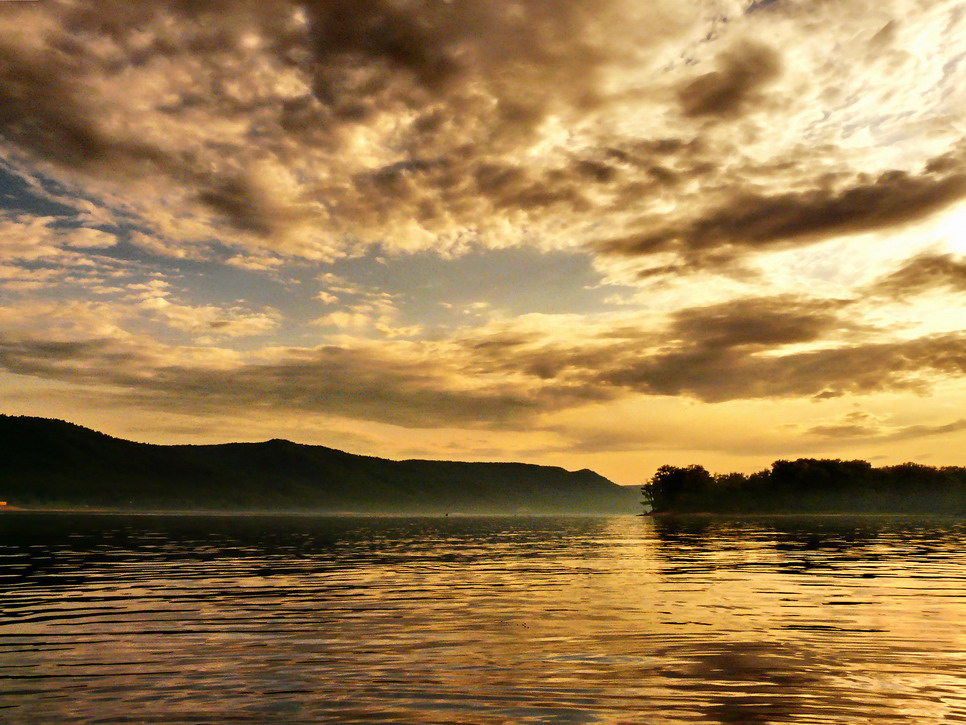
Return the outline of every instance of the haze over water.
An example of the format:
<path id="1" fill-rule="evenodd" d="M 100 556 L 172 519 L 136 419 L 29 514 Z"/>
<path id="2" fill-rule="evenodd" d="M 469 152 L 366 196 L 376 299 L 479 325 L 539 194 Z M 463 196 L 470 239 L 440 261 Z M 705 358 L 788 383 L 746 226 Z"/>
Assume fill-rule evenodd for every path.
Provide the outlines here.
<path id="1" fill-rule="evenodd" d="M 0 718 L 9 723 L 95 722 L 557 723 L 966 722 L 966 524 L 954 519 L 853 518 L 649 519 L 636 518 L 374 518 L 122 516 L 11 514 L 0 518 Z"/>

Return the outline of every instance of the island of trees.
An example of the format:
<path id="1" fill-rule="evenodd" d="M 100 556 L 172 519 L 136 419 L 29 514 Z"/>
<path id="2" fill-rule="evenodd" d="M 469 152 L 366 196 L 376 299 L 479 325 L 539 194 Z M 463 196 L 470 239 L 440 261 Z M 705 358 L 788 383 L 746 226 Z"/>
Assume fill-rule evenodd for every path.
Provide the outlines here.
<path id="1" fill-rule="evenodd" d="M 641 489 L 645 510 L 654 513 L 921 513 L 966 514 L 966 467 L 933 467 L 912 463 L 875 468 L 867 461 L 801 458 L 796 460 L 777 460 L 768 469 L 748 475 L 738 473 L 712 474 L 699 464 L 682 467 L 663 465 Z"/>

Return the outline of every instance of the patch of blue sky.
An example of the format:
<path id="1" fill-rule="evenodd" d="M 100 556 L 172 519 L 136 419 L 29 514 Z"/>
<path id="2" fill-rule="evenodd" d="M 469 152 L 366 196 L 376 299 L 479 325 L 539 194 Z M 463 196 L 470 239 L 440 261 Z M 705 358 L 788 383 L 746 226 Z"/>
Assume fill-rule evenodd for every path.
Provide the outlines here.
<path id="1" fill-rule="evenodd" d="M 363 257 L 340 260 L 322 269 L 365 289 L 392 295 L 398 307 L 412 320 L 427 325 L 451 325 L 465 319 L 464 312 L 481 303 L 512 316 L 530 313 L 554 314 L 603 312 L 615 308 L 605 300 L 617 290 L 614 286 L 601 287 L 601 275 L 593 268 L 590 256 L 581 253 L 556 251 L 545 252 L 532 248 L 516 247 L 499 250 L 476 250 L 458 257 L 445 259 L 430 253 L 388 256 L 375 251 Z M 326 291 L 323 283 L 318 290 Z"/>
<path id="2" fill-rule="evenodd" d="M 27 180 L 15 172 L 0 159 L 0 210 L 9 213 L 18 215 L 22 214 L 41 217 L 74 217 L 78 214 L 76 209 L 45 194 L 40 189 L 32 187 Z M 38 184 L 43 183 L 45 188 L 56 194 L 56 190 L 49 187 L 55 183 L 37 180 Z"/>
<path id="3" fill-rule="evenodd" d="M 351 310 L 374 300 L 388 300 L 395 313 L 394 325 L 401 327 L 421 326 L 420 336 L 434 336 L 465 325 L 475 325 L 490 315 L 513 317 L 530 313 L 555 314 L 591 314 L 615 309 L 607 300 L 619 289 L 602 285 L 601 275 L 593 269 L 590 256 L 579 252 L 551 251 L 520 247 L 498 250 L 479 249 L 450 259 L 431 253 L 389 254 L 376 246 L 363 256 L 322 263 L 293 261 L 267 271 L 243 269 L 226 263 L 239 250 L 216 242 L 207 245 L 204 259 L 183 259 L 161 256 L 130 243 L 130 235 L 142 230 L 133 220 L 113 212 L 121 227 L 93 223 L 67 202 L 76 195 L 56 182 L 34 174 L 30 182 L 0 162 L 0 209 L 17 216 L 53 218 L 49 226 L 63 228 L 90 226 L 117 235 L 118 243 L 112 247 L 78 250 L 101 268 L 113 270 L 109 286 L 116 288 L 160 278 L 170 285 L 166 293 L 182 305 L 214 305 L 255 311 L 270 308 L 281 313 L 280 327 L 273 335 L 274 344 L 305 344 L 324 337 L 324 331 L 312 323 L 327 313 Z M 71 283 L 68 276 L 45 289 L 32 291 L 35 297 L 71 299 L 73 290 L 86 284 L 81 278 Z M 58 264 L 58 260 L 23 262 L 25 269 Z M 256 341 L 232 340 L 232 347 L 246 347 Z M 95 293 L 96 297 L 112 296 L 106 290 Z M 329 293 L 328 302 L 319 298 L 320 293 Z"/>

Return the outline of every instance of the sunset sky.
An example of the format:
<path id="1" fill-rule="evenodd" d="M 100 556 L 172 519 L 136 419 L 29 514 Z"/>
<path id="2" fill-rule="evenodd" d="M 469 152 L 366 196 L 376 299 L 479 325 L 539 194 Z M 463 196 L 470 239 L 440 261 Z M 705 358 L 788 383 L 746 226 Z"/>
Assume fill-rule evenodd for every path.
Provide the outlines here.
<path id="1" fill-rule="evenodd" d="M 62 418 L 122 437 L 157 443 L 205 443 L 280 437 L 383 457 L 521 461 L 593 469 L 619 483 L 637 483 L 663 464 L 701 463 L 713 471 L 756 471 L 777 458 L 821 457 L 966 465 L 966 6 L 958 0 L 160 0 L 43 0 L 0 3 L 0 412 Z"/>

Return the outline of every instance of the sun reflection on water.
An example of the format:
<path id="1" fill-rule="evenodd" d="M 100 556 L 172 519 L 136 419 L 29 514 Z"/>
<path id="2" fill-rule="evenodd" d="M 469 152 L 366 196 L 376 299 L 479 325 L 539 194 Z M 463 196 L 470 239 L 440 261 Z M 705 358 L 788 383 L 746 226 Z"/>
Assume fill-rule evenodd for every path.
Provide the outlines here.
<path id="1" fill-rule="evenodd" d="M 578 518 L 355 519 L 24 516 L 4 516 L 0 539 L 0 706 L 8 722 L 158 722 L 203 721 L 491 723 L 772 722 L 935 722 L 966 718 L 963 616 L 966 526 L 955 520 L 918 521 L 893 518 Z"/>

